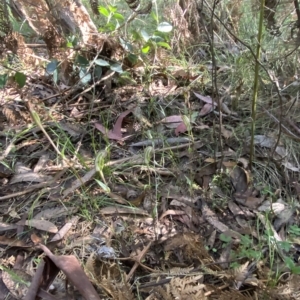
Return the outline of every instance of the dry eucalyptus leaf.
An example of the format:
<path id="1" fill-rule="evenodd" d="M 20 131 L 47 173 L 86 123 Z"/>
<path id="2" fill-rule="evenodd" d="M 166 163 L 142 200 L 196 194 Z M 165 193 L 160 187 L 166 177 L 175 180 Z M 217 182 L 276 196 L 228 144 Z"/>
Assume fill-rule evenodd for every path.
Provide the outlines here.
<path id="1" fill-rule="evenodd" d="M 100 210 L 100 213 L 105 214 L 117 214 L 115 213 L 124 214 L 133 214 L 149 216 L 148 212 L 145 211 L 145 210 L 134 207 L 122 207 L 108 206 L 110 207 L 106 207 Z"/>
<path id="2" fill-rule="evenodd" d="M 228 202 L 228 206 L 229 210 L 233 213 L 234 216 L 243 215 L 244 215 L 244 212 L 242 210 L 234 201 L 230 200 Z"/>
<path id="3" fill-rule="evenodd" d="M 39 244 L 40 247 L 44 252 L 52 261 L 67 277 L 78 290 L 85 299 L 94 300 L 100 300 L 100 298 L 87 276 L 82 269 L 76 257 L 72 255 L 66 255 L 60 256 L 54 255 L 45 245 Z"/>
<path id="4" fill-rule="evenodd" d="M 206 103 L 202 108 L 199 113 L 199 117 L 205 116 L 206 115 L 210 113 L 211 111 L 212 113 L 213 108 L 212 104 Z"/>
<path id="5" fill-rule="evenodd" d="M 86 132 L 79 126 L 80 125 L 69 123 L 71 122 L 60 121 L 59 124 L 61 128 L 65 131 L 69 133 L 69 135 L 75 138 L 80 136 L 82 134 Z"/>
<path id="6" fill-rule="evenodd" d="M 285 208 L 285 205 L 282 203 L 277 202 L 273 203 L 269 200 L 266 200 L 259 208 L 258 206 L 258 211 L 262 211 L 267 212 L 272 211 L 275 215 L 279 215 Z"/>
<path id="7" fill-rule="evenodd" d="M 187 131 L 187 128 L 184 122 L 180 123 L 177 127 L 176 126 L 175 133 L 177 137 L 180 133 L 183 133 Z"/>
<path id="8" fill-rule="evenodd" d="M 282 165 L 288 169 L 294 172 L 299 172 L 299 167 L 293 165 L 292 163 L 288 162 L 283 162 Z"/>
<path id="9" fill-rule="evenodd" d="M 216 238 L 216 235 L 217 231 L 215 230 L 213 230 L 212 234 L 211 232 L 209 239 L 208 237 L 207 245 L 210 249 L 211 248 L 214 246 Z"/>
<path id="10" fill-rule="evenodd" d="M 234 187 L 237 193 L 241 193 L 242 194 L 247 190 L 248 186 L 250 180 L 248 172 L 244 169 L 238 166 L 237 166 L 233 168 L 233 169 L 230 173 L 231 180 Z"/>
<path id="11" fill-rule="evenodd" d="M 56 226 L 51 222 L 44 220 L 40 220 L 32 219 L 30 220 L 26 220 L 25 222 L 22 220 L 21 220 L 15 224 L 20 225 L 25 225 L 27 226 L 36 228 L 36 229 L 52 233 L 56 233 L 58 230 Z"/>
<path id="12" fill-rule="evenodd" d="M 40 183 L 42 182 L 51 181 L 53 178 L 50 176 L 44 175 L 39 173 L 35 173 L 31 171 L 26 173 L 15 174 L 10 181 L 9 184 L 13 184 L 21 182 L 36 182 Z"/>
<path id="13" fill-rule="evenodd" d="M 222 163 L 226 168 L 230 168 L 231 169 L 237 165 L 238 164 L 234 161 L 223 161 Z"/>
<path id="14" fill-rule="evenodd" d="M 58 207 L 54 208 L 51 208 L 43 210 L 35 215 L 34 214 L 34 219 L 39 220 L 45 219 L 44 220 L 56 219 L 63 216 L 67 215 L 71 215 L 77 212 L 78 208 L 76 207 L 67 207 L 69 208 L 63 207 Z"/>
<path id="15" fill-rule="evenodd" d="M 49 160 L 49 154 L 44 154 L 40 156 L 38 161 L 34 168 L 33 172 L 36 173 L 37 173 L 44 168 L 44 167 Z"/>
<path id="16" fill-rule="evenodd" d="M 263 135 L 255 135 L 254 138 L 254 144 L 262 147 L 271 148 L 275 146 L 276 142 L 277 141 L 273 138 Z"/>
<path id="17" fill-rule="evenodd" d="M 9 230 L 16 230 L 18 226 L 15 224 L 3 223 L 5 222 L 0 222 L 0 233 L 3 232 L 5 232 Z"/>
<path id="18" fill-rule="evenodd" d="M 123 140 L 122 128 L 122 124 L 123 120 L 127 115 L 133 111 L 133 109 L 130 109 L 120 114 L 112 130 L 109 130 L 104 127 L 101 123 L 95 123 L 95 128 L 102 132 L 108 139 L 110 139 L 119 141 Z"/>
<path id="19" fill-rule="evenodd" d="M 286 208 L 280 212 L 277 216 L 277 218 L 274 223 L 274 227 L 276 225 L 277 228 L 281 226 L 282 224 L 286 224 L 290 222 L 292 219 L 295 212 L 295 208 L 284 207 Z"/>
<path id="20" fill-rule="evenodd" d="M 179 123 L 183 121 L 182 118 L 182 116 L 180 115 L 172 115 L 174 116 L 170 116 L 166 117 L 159 122 L 163 123 Z"/>
<path id="21" fill-rule="evenodd" d="M 224 138 L 227 139 L 231 137 L 232 137 L 233 134 L 232 131 L 231 131 L 227 129 L 223 126 L 221 128 L 221 132 Z"/>
<path id="22" fill-rule="evenodd" d="M 264 197 L 260 197 L 260 198 L 249 196 L 243 204 L 244 205 L 250 208 L 251 209 L 255 209 L 264 201 Z"/>
<path id="23" fill-rule="evenodd" d="M 14 170 L 16 174 L 19 174 L 31 172 L 32 170 L 24 165 L 23 163 L 17 162 L 15 165 L 15 166 Z"/>

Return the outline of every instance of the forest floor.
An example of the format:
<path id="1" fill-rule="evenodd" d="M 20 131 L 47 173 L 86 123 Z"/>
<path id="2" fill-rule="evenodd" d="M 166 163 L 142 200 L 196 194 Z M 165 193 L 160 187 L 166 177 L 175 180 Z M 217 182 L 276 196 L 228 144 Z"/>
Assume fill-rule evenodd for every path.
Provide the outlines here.
<path id="1" fill-rule="evenodd" d="M 294 118 L 282 119 L 283 130 L 279 133 L 279 108 L 265 103 L 258 107 L 257 129 L 254 137 L 255 151 L 254 160 L 250 166 L 251 114 L 251 92 L 246 90 L 235 97 L 225 79 L 231 71 L 231 66 L 218 66 L 218 96 L 212 94 L 211 64 L 187 66 L 163 61 L 150 71 L 144 66 L 128 69 L 126 81 L 120 73 L 109 70 L 103 75 L 106 79 L 97 83 L 90 82 L 84 86 L 53 84 L 53 76 L 39 71 L 28 71 L 26 85 L 21 89 L 14 83 L 7 84 L 0 95 L 0 232 L 1 266 L 0 299 L 20 299 L 26 295 L 27 299 L 35 299 L 36 295 L 50 299 L 168 299 L 300 299 L 299 235 L 299 167 L 296 148 L 300 138 L 298 124 Z M 285 103 L 286 107 L 299 108 L 293 97 Z M 267 97 L 274 104 L 278 99 L 271 92 Z"/>

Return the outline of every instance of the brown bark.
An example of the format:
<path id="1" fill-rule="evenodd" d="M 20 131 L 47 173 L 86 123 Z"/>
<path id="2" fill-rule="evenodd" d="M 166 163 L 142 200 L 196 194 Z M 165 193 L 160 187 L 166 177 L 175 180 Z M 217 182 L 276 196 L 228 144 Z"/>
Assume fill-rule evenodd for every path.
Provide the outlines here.
<path id="1" fill-rule="evenodd" d="M 49 47 L 49 39 L 55 46 L 59 46 L 58 44 L 65 40 L 64 36 L 79 33 L 82 39 L 84 45 L 89 43 L 94 35 L 97 34 L 97 28 L 91 19 L 86 9 L 79 0 L 51 0 L 13 0 L 14 5 L 24 16 L 33 30 L 40 36 L 45 37 L 48 42 L 46 42 Z"/>

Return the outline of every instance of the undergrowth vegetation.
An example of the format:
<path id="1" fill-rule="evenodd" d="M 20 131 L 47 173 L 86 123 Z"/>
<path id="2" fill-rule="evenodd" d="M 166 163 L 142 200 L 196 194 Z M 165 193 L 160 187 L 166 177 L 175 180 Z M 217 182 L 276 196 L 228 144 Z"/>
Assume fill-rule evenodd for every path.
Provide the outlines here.
<path id="1" fill-rule="evenodd" d="M 299 264 L 300 224 L 299 220 L 300 122 L 298 58 L 300 13 L 298 0 L 288 3 L 269 1 L 237 0 L 139 1 L 129 0 L 101 1 L 93 0 L 74 3 L 38 0 L 31 8 L 23 1 L 4 2 L 0 6 L 1 55 L 0 78 L 0 192 L 1 218 L 0 229 L 1 269 L 0 299 L 65 299 L 71 294 L 74 299 L 211 299 L 299 299 Z"/>

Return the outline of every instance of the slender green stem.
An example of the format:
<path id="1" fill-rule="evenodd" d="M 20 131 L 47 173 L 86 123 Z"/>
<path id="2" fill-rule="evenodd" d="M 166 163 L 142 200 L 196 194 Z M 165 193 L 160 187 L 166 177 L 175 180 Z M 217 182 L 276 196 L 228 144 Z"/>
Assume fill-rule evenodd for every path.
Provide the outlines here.
<path id="1" fill-rule="evenodd" d="M 263 26 L 263 20 L 264 12 L 265 0 L 261 0 L 260 3 L 260 9 L 259 26 L 257 40 L 256 58 L 255 67 L 254 87 L 253 88 L 252 110 L 252 114 L 251 135 L 250 158 L 250 169 L 252 169 L 252 167 L 254 156 L 255 150 L 254 139 L 255 133 L 256 117 L 256 113 L 257 99 L 259 83 L 258 79 L 259 75 L 260 63 L 259 65 L 261 50 L 261 45 Z"/>

